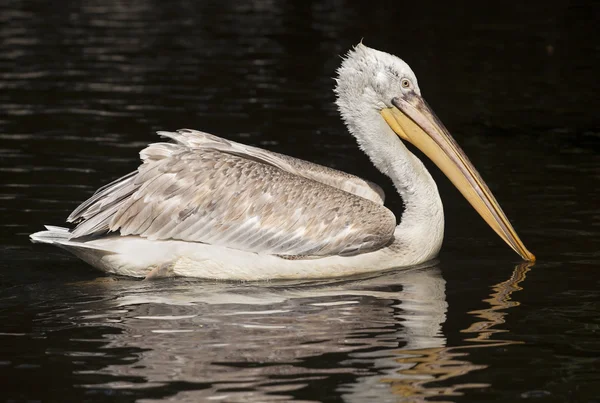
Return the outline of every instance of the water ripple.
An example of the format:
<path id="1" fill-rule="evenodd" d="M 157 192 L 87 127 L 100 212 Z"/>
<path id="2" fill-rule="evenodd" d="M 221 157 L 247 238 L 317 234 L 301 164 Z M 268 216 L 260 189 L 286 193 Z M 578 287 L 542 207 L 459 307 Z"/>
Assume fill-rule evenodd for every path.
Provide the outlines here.
<path id="1" fill-rule="evenodd" d="M 593 38 L 597 29 L 588 6 L 540 8 L 532 3 L 490 12 L 488 5 L 439 13 L 418 2 L 411 3 L 403 21 L 402 34 L 391 37 L 383 27 L 397 26 L 397 12 L 346 1 L 280 2 L 271 0 L 206 2 L 100 1 L 52 3 L 35 0 L 5 0 L 0 6 L 0 142 L 0 171 L 4 179 L 0 192 L 2 270 L 0 274 L 0 377 L 5 380 L 3 400 L 102 401 L 108 400 L 231 401 L 424 401 L 431 398 L 510 401 L 551 395 L 556 401 L 589 400 L 597 396 L 598 300 L 600 165 L 595 95 L 600 93 Z M 403 55 L 419 73 L 424 93 L 493 188 L 511 220 L 540 260 L 524 282 L 524 270 L 505 266 L 515 256 L 468 209 L 467 205 L 431 164 L 444 200 L 448 230 L 439 268 L 336 282 L 296 284 L 234 284 L 176 281 L 142 283 L 114 277 L 100 278 L 86 265 L 54 249 L 30 244 L 27 235 L 47 224 L 61 225 L 70 211 L 103 184 L 137 168 L 140 148 L 158 140 L 155 130 L 192 127 L 308 159 L 364 176 L 385 186 L 390 207 L 402 205 L 391 185 L 375 172 L 340 122 L 332 91 L 339 56 L 363 36 L 366 43 Z"/>

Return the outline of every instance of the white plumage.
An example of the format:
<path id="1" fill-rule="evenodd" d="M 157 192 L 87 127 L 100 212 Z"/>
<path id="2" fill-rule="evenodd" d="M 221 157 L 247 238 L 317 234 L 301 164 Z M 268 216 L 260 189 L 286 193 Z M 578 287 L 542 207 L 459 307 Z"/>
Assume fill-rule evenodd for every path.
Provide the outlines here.
<path id="1" fill-rule="evenodd" d="M 406 63 L 394 56 L 368 48 L 361 44 L 351 51 L 340 67 L 336 90 L 338 107 L 350 132 L 380 171 L 391 178 L 406 206 L 398 227 L 394 214 L 383 205 L 384 195 L 378 186 L 354 176 L 312 163 L 227 140 L 199 131 L 158 132 L 173 142 L 151 144 L 140 153 L 143 162 L 137 170 L 100 189 L 69 216 L 68 221 L 78 224 L 73 230 L 51 227 L 30 237 L 35 242 L 54 244 L 68 250 L 92 265 L 107 272 L 140 277 L 155 277 L 177 275 L 207 278 L 253 280 L 260 279 L 333 277 L 421 263 L 436 256 L 442 243 L 444 224 L 442 204 L 435 183 L 423 165 L 402 143 L 403 129 L 397 129 L 383 111 L 392 109 L 399 94 L 420 99 L 416 78 Z"/>

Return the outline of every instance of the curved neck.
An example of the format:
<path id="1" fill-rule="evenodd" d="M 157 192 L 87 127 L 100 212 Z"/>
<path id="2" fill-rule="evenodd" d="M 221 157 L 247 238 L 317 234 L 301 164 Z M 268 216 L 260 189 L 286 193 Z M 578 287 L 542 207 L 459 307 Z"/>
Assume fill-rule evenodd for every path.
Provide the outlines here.
<path id="1" fill-rule="evenodd" d="M 394 245 L 399 246 L 398 250 L 405 254 L 413 255 L 416 260 L 428 260 L 436 256 L 442 244 L 444 227 L 443 205 L 435 182 L 421 161 L 410 152 L 377 111 L 373 111 L 368 118 L 364 115 L 359 119 L 345 119 L 349 129 L 356 137 L 360 147 L 369 157 L 376 167 L 393 181 L 395 187 L 404 202 L 405 209 L 401 217 L 400 223 L 396 228 Z"/>

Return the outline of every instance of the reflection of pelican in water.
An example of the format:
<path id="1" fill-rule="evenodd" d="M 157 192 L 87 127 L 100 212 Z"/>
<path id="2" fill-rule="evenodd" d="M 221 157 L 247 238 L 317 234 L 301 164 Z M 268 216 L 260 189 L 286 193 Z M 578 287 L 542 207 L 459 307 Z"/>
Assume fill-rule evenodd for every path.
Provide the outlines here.
<path id="1" fill-rule="evenodd" d="M 89 311 L 89 318 L 78 316 L 88 326 L 94 323 L 106 325 L 105 319 L 110 319 L 123 333 L 111 335 L 102 350 L 108 355 L 121 350 L 139 351 L 137 360 L 130 362 L 119 361 L 99 371 L 116 382 L 105 387 L 135 388 L 140 387 L 176 390 L 170 383 L 188 384 L 188 390 L 179 394 L 175 400 L 200 401 L 210 397 L 227 401 L 267 401 L 293 396 L 296 389 L 309 389 L 302 396 L 317 396 L 325 383 L 331 394 L 342 395 L 345 401 L 399 401 L 402 396 L 408 401 L 422 401 L 431 396 L 451 396 L 468 387 L 483 386 L 465 383 L 460 376 L 483 367 L 468 362 L 464 349 L 512 343 L 506 339 L 447 348 L 442 329 L 447 309 L 444 280 L 436 266 L 356 279 L 302 283 L 252 284 L 189 282 L 134 283 L 119 281 L 105 284 L 106 311 L 95 309 Z M 495 285 L 489 308 L 472 313 L 486 319 L 469 327 L 469 332 L 476 332 L 476 339 L 485 339 L 504 319 L 496 315 L 513 304 L 511 296 L 527 271 L 527 266 L 518 266 L 510 280 Z M 144 379 L 145 383 L 136 386 L 131 379 Z M 89 388 L 100 388 L 104 386 L 90 383 Z"/>
<path id="2" fill-rule="evenodd" d="M 72 231 L 56 227 L 31 235 L 32 241 L 59 245 L 104 271 L 140 277 L 170 275 L 228 279 L 308 278 L 331 277 L 418 264 L 434 258 L 441 248 L 444 226 L 443 208 L 436 185 L 422 163 L 408 150 L 400 139 L 413 143 L 438 165 L 491 227 L 525 260 L 534 260 L 534 256 L 526 249 L 488 188 L 466 156 L 423 99 L 415 75 L 406 63 L 394 56 L 360 45 L 348 54 L 339 71 L 336 90 L 338 107 L 349 130 L 377 168 L 392 179 L 404 202 L 405 210 L 397 227 L 395 215 L 383 205 L 383 194 L 378 186 L 345 173 L 282 155 L 232 142 L 201 132 L 185 130 L 176 133 L 160 132 L 175 142 L 152 144 L 140 153 L 144 162 L 138 170 L 102 188 L 68 217 L 79 225 Z"/>

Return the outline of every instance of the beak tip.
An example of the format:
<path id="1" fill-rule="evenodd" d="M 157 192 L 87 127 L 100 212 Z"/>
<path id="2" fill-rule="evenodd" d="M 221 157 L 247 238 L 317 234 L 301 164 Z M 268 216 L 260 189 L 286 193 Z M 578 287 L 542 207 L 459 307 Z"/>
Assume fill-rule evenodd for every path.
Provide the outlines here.
<path id="1" fill-rule="evenodd" d="M 526 251 L 526 253 L 524 257 L 525 259 L 526 260 L 530 262 L 535 262 L 536 260 L 536 259 L 535 255 L 528 251 Z"/>

